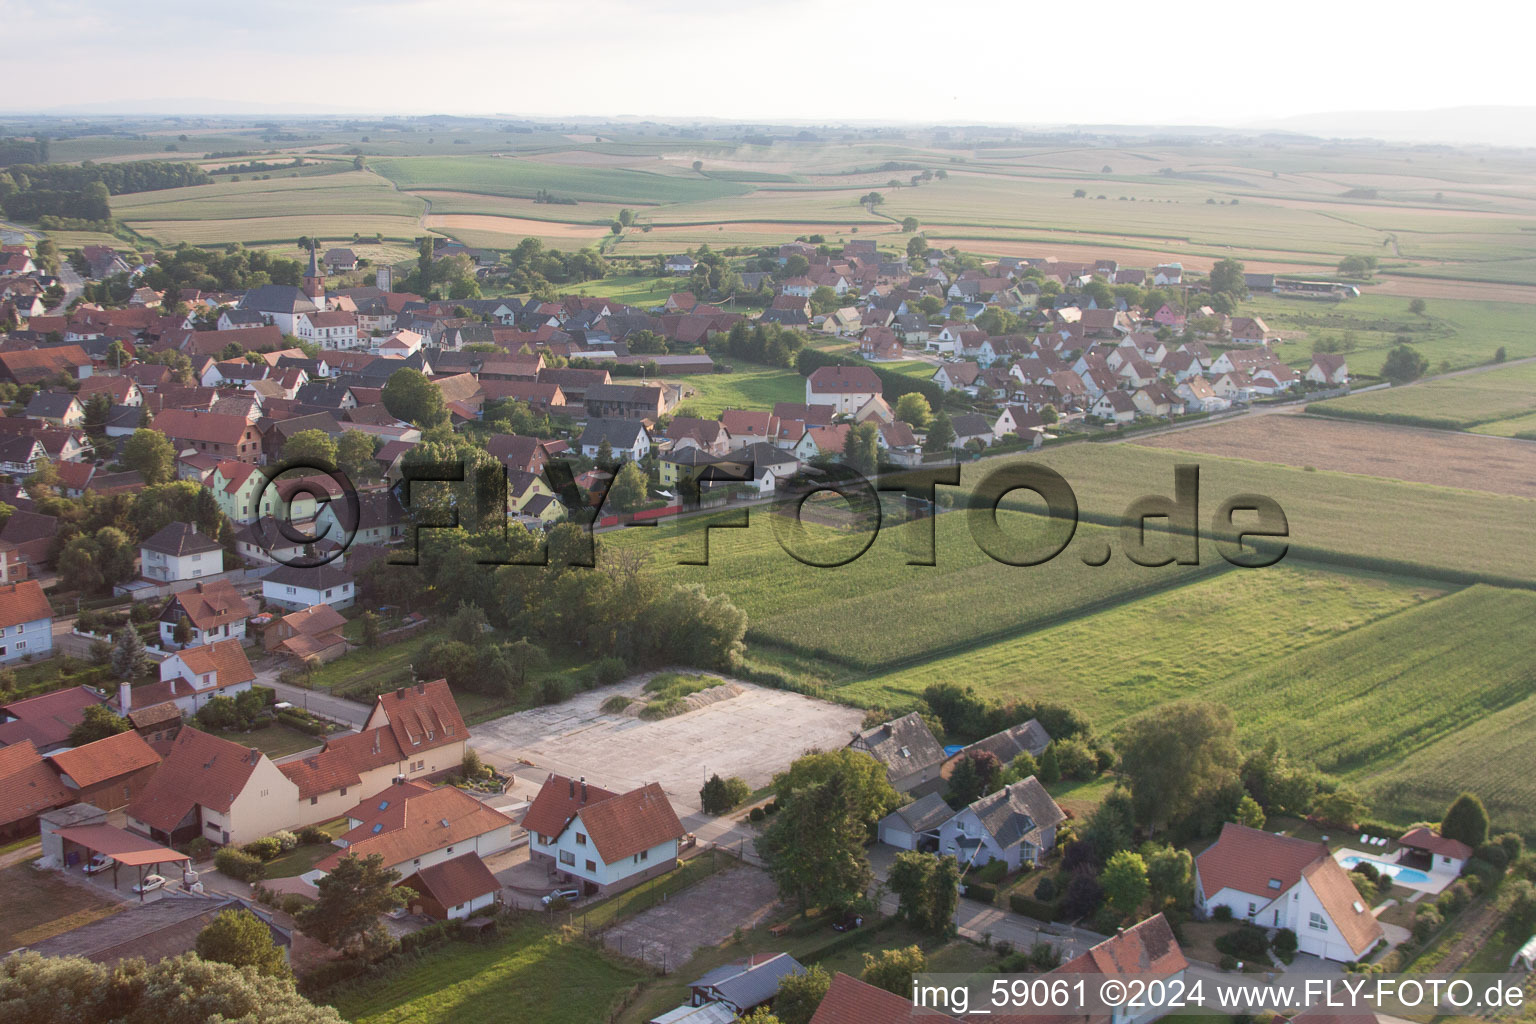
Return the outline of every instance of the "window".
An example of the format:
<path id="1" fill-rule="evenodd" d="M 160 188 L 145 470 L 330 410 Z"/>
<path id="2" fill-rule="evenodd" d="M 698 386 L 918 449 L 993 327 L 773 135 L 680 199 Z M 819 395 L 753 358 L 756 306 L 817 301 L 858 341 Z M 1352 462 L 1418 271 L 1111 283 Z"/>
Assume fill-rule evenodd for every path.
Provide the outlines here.
<path id="1" fill-rule="evenodd" d="M 318 797 L 313 795 L 310 799 L 310 803 L 313 807 L 313 805 L 317 805 L 318 801 Z"/>
<path id="2" fill-rule="evenodd" d="M 25 632 L 25 623 L 19 624 L 16 628 L 18 635 Z"/>
<path id="3" fill-rule="evenodd" d="M 560 851 L 559 856 L 559 862 L 564 865 L 570 866 L 574 866 L 575 862 L 574 854 L 568 851 Z"/>
<path id="4" fill-rule="evenodd" d="M 575 838 L 578 845 L 587 845 L 588 839 L 586 835 L 580 833 L 576 833 Z"/>
<path id="5" fill-rule="evenodd" d="M 346 796 L 348 791 L 348 787 L 343 786 L 340 790 L 340 796 Z"/>
<path id="6" fill-rule="evenodd" d="M 1329 931 L 1327 920 L 1320 914 L 1314 911 L 1309 914 L 1309 928 L 1320 931 Z"/>
<path id="7" fill-rule="evenodd" d="M 16 642 L 15 646 L 17 650 L 23 650 L 27 648 L 27 641 L 21 640 Z"/>
<path id="8" fill-rule="evenodd" d="M 1255 916 L 1256 910 L 1256 904 L 1251 901 L 1248 905 L 1248 909 L 1247 913 L 1249 917 Z"/>
<path id="9" fill-rule="evenodd" d="M 595 873 L 596 869 L 594 860 L 585 860 L 585 870 L 590 873 Z"/>
<path id="10" fill-rule="evenodd" d="M 648 850 L 640 852 L 638 856 L 640 861 L 644 862 L 648 860 Z"/>
<path id="11" fill-rule="evenodd" d="M 451 854 L 454 852 L 454 847 L 451 846 L 447 848 L 446 853 Z"/>

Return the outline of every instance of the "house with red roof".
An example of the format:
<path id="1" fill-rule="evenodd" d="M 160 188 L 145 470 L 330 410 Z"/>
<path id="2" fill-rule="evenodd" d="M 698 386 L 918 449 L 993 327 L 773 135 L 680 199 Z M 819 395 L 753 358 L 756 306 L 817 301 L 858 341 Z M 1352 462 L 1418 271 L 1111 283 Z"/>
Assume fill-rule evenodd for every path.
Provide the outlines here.
<path id="1" fill-rule="evenodd" d="M 47 655 L 52 649 L 52 609 L 37 580 L 24 579 L 14 583 L 0 587 L 0 663 L 12 662 L 23 658 Z"/>
<path id="2" fill-rule="evenodd" d="M 1195 907 L 1202 916 L 1209 916 L 1220 905 L 1230 908 L 1234 918 L 1252 921 L 1263 928 L 1289 928 L 1297 935 L 1299 951 L 1337 961 L 1356 961 L 1383 937 L 1383 930 L 1325 844 L 1227 822 L 1216 843 L 1201 853 L 1195 860 Z"/>
<path id="3" fill-rule="evenodd" d="M 620 795 L 580 780 L 550 774 L 520 823 L 529 832 L 530 860 L 547 865 L 559 881 L 579 882 L 587 892 L 614 892 L 673 869 L 684 830 L 660 785 L 653 782 Z"/>
<path id="4" fill-rule="evenodd" d="M 178 845 L 200 836 L 211 842 L 225 845 L 244 843 L 282 829 L 321 819 L 317 816 L 303 816 L 296 787 L 262 751 L 207 734 L 191 726 L 182 726 L 162 763 L 141 792 L 127 805 L 127 829 L 168 845 Z"/>
<path id="5" fill-rule="evenodd" d="M 154 427 L 169 438 L 179 451 L 190 449 L 224 459 L 256 464 L 260 462 L 262 450 L 261 437 L 253 424 L 243 416 L 167 408 L 155 417 Z"/>
<path id="6" fill-rule="evenodd" d="M 329 737 L 320 753 L 281 765 L 282 772 L 297 786 L 306 821 L 328 820 L 343 814 L 357 803 L 360 795 L 381 792 L 398 777 L 413 780 L 438 778 L 461 765 L 469 733 L 446 681 L 439 679 L 380 694 L 361 732 Z"/>
<path id="7" fill-rule="evenodd" d="M 422 869 L 435 867 L 467 854 L 479 858 L 502 852 L 511 847 L 514 820 L 454 786 L 433 786 L 425 782 L 397 780 L 379 792 L 362 800 L 345 813 L 349 829 L 334 841 L 340 849 L 316 863 L 316 870 L 329 873 L 346 857 L 381 856 L 384 866 L 406 875 Z"/>
<path id="8" fill-rule="evenodd" d="M 247 601 L 228 580 L 222 579 L 199 584 L 173 595 L 159 615 L 160 645 L 167 649 L 182 646 L 201 645 L 232 638 L 243 640 L 246 634 L 246 619 L 253 612 Z M 174 636 L 176 627 L 184 617 L 192 629 L 186 645 L 177 644 Z"/>
<path id="9" fill-rule="evenodd" d="M 873 369 L 866 366 L 832 366 L 816 368 L 806 379 L 805 404 L 829 406 L 837 413 L 853 414 L 872 398 L 883 394 L 883 388 L 880 379 Z"/>
<path id="10" fill-rule="evenodd" d="M 468 853 L 421 869 L 410 874 L 400 882 L 398 887 L 409 889 L 416 894 L 410 906 L 412 911 L 441 920 L 461 919 L 498 902 L 502 885 L 476 853 Z"/>
<path id="11" fill-rule="evenodd" d="M 47 757 L 74 802 L 88 803 L 100 809 L 110 811 L 126 805 L 145 788 L 161 762 L 161 757 L 137 731 L 127 731 L 70 749 L 56 752 Z"/>
<path id="12" fill-rule="evenodd" d="M 70 732 L 82 721 L 84 708 L 103 703 L 102 697 L 91 687 L 78 685 L 0 705 L 0 748 L 24 742 L 31 742 L 36 749 L 45 753 L 67 745 Z"/>
<path id="13" fill-rule="evenodd" d="M 232 697 L 251 688 L 256 676 L 239 639 L 230 639 L 185 648 L 167 657 L 159 666 L 159 681 L 134 688 L 122 682 L 117 697 L 108 704 L 117 714 L 126 715 L 136 707 L 145 708 L 168 702 L 174 703 L 183 715 L 192 716 L 211 699 L 218 696 Z"/>
<path id="14" fill-rule="evenodd" d="M 38 814 L 76 802 L 75 797 L 43 759 L 30 739 L 23 739 L 0 748 L 0 839 L 8 839 L 37 832 Z"/>

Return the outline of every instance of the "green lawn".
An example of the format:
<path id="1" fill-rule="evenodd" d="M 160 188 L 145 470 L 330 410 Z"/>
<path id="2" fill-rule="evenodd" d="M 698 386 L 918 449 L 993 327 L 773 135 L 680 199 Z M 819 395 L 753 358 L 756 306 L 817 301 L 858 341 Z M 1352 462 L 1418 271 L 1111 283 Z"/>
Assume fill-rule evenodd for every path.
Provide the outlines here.
<path id="1" fill-rule="evenodd" d="M 509 928 L 499 940 L 490 943 L 454 942 L 431 949 L 419 960 L 364 983 L 332 1000 L 344 1018 L 359 1024 L 587 1024 L 604 1019 L 623 994 L 644 977 L 641 971 L 579 941 L 562 942 L 557 935 L 535 923 Z"/>
<path id="2" fill-rule="evenodd" d="M 1429 419 L 1447 427 L 1464 429 L 1478 427 L 1480 432 L 1510 436 L 1519 430 L 1536 428 L 1531 421 L 1536 409 L 1536 363 L 1528 363 L 1466 375 L 1344 397 L 1321 403 L 1321 408 L 1345 410 L 1357 415 L 1385 418 L 1408 416 Z M 1524 423 L 1507 430 L 1500 428 L 1503 423 L 1515 423 L 1522 419 Z"/>
<path id="3" fill-rule="evenodd" d="M 692 374 L 672 378 L 685 389 L 680 408 L 699 416 L 716 417 L 725 408 L 770 410 L 776 402 L 805 402 L 805 379 L 792 369 L 767 367 L 726 358 L 725 362 L 732 367 L 733 373 Z"/>
<path id="4" fill-rule="evenodd" d="M 246 732 L 232 731 L 218 731 L 213 734 L 248 747 L 254 747 L 275 759 L 323 745 L 324 738 L 312 735 L 293 728 L 281 722 L 275 722 L 267 727 Z"/>
<path id="5" fill-rule="evenodd" d="M 319 861 L 336 852 L 338 848 L 327 843 L 317 844 L 303 844 L 265 864 L 265 878 L 278 878 L 299 876 L 311 870 Z M 342 817 L 317 826 L 334 839 L 347 831 L 347 819 Z"/>
<path id="6" fill-rule="evenodd" d="M 311 683 L 314 689 L 332 690 L 341 689 L 369 680 L 386 678 L 405 671 L 418 651 L 426 644 L 445 638 L 444 628 L 429 626 L 394 644 L 377 648 L 355 647 L 345 655 L 316 669 L 311 676 Z M 349 625 L 349 630 L 362 627 Z"/>

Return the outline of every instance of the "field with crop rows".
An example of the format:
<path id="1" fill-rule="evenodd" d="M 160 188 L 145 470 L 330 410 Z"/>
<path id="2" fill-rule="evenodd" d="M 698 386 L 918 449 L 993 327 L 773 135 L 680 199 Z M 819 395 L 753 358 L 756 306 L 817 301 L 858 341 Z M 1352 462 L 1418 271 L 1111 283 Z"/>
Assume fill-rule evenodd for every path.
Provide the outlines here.
<path id="1" fill-rule="evenodd" d="M 542 161 L 490 157 L 470 156 L 457 158 L 437 157 L 387 158 L 372 161 L 372 168 L 404 189 L 425 189 L 531 198 L 541 189 L 579 200 L 645 204 L 708 199 L 750 191 L 747 186 L 693 174 L 686 176 L 619 168 L 560 165 Z"/>
<path id="2" fill-rule="evenodd" d="M 1528 416 L 1536 412 L 1536 363 L 1530 363 L 1334 399 L 1322 404 L 1327 408 L 1336 408 L 1353 413 L 1384 418 L 1407 416 L 1443 421 L 1445 425 L 1465 429 Z"/>

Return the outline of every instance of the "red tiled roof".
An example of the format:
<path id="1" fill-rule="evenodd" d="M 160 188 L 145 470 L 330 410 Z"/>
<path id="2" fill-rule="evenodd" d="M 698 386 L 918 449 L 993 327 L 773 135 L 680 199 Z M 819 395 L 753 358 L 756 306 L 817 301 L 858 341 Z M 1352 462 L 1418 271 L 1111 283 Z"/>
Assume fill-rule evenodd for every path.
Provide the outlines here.
<path id="1" fill-rule="evenodd" d="M 1341 937 L 1346 941 L 1354 955 L 1358 957 L 1383 937 L 1383 929 L 1343 868 L 1329 855 L 1323 857 L 1305 868 L 1302 873 Z"/>
<path id="2" fill-rule="evenodd" d="M 198 630 L 208 631 L 223 625 L 236 622 L 246 617 L 248 610 L 245 600 L 228 580 L 218 580 L 208 583 L 200 583 L 195 588 L 177 593 L 167 605 L 167 611 L 176 605 Z"/>
<path id="3" fill-rule="evenodd" d="M 127 807 L 129 817 L 163 831 L 172 831 L 197 804 L 226 814 L 263 756 L 259 751 L 205 733 L 191 726 L 184 726 L 179 732 L 167 756 L 146 787 Z"/>
<path id="4" fill-rule="evenodd" d="M 529 832 L 557 838 L 579 811 L 590 803 L 611 799 L 619 794 L 563 776 L 551 774 L 546 780 L 525 814 L 521 824 Z"/>
<path id="5" fill-rule="evenodd" d="M 862 366 L 837 366 L 835 367 L 820 367 L 813 371 L 808 378 L 811 392 L 821 394 L 852 393 L 870 393 L 879 394 L 883 391 L 880 379 L 873 369 Z"/>
<path id="6" fill-rule="evenodd" d="M 1419 826 L 1404 834 L 1398 841 L 1400 845 L 1427 851 L 1434 854 L 1464 861 L 1471 858 L 1473 853 L 1472 848 L 1458 840 L 1443 837 L 1436 831 L 1424 826 Z"/>
<path id="7" fill-rule="evenodd" d="M 74 802 L 74 797 L 42 759 L 31 741 L 25 739 L 0 749 L 0 824 L 13 822 L 51 808 Z"/>
<path id="8" fill-rule="evenodd" d="M 362 822 L 342 837 L 349 845 L 319 861 L 316 866 L 321 870 L 331 870 L 346 856 L 381 855 L 386 866 L 395 866 L 512 824 L 512 819 L 453 786 L 423 790 L 419 785 L 391 785 L 376 796 L 348 812 L 348 817 Z"/>
<path id="9" fill-rule="evenodd" d="M 411 753 L 467 738 L 467 729 L 445 678 L 387 692 L 378 697 L 375 709 L 382 709 L 401 749 Z"/>
<path id="10" fill-rule="evenodd" d="M 153 427 L 170 438 L 225 444 L 239 444 L 251 428 L 247 420 L 241 416 L 175 409 L 166 409 L 155 418 Z"/>
<path id="11" fill-rule="evenodd" d="M 1275 897 L 1289 889 L 1300 879 L 1305 868 L 1319 858 L 1329 856 L 1326 844 L 1278 835 L 1230 822 L 1225 824 L 1217 842 L 1196 857 L 1196 866 L 1204 895 L 1209 898 L 1225 887 L 1250 895 Z"/>
<path id="12" fill-rule="evenodd" d="M 929 1024 L 957 1023 L 955 1018 L 934 1013 L 926 1013 L 919 1017 L 913 1003 L 901 996 L 868 984 L 838 971 L 811 1020 L 811 1024 L 911 1024 L 914 1020 Z"/>
<path id="13" fill-rule="evenodd" d="M 207 674 L 214 675 L 213 685 L 222 688 L 253 680 L 255 675 L 240 641 L 234 638 L 209 644 L 203 644 L 186 648 L 177 653 L 186 667 L 198 677 Z M 195 689 L 207 689 L 195 679 L 193 685 Z"/>
<path id="14" fill-rule="evenodd" d="M 161 758 L 137 732 L 127 731 L 92 742 L 79 747 L 49 755 L 57 769 L 67 775 L 82 789 L 160 763 Z"/>
<path id="15" fill-rule="evenodd" d="M 17 583 L 0 587 L 0 627 L 9 627 L 53 617 L 51 607 L 37 580 L 24 580 Z"/>
<path id="16" fill-rule="evenodd" d="M 462 905 L 489 893 L 500 892 L 501 884 L 476 853 L 470 853 L 422 869 L 404 880 L 400 884 L 430 897 L 444 908 L 451 908 Z"/>
<path id="17" fill-rule="evenodd" d="M 1188 968 L 1188 963 L 1164 916 L 1160 913 L 1109 938 L 1062 965 L 1057 971 L 1064 973 L 1091 973 L 1109 975 L 1170 975 Z"/>
<path id="18" fill-rule="evenodd" d="M 659 783 L 652 782 L 642 787 L 604 801 L 591 804 L 577 812 L 605 863 L 611 864 L 684 835 L 684 829 Z"/>
<path id="19" fill-rule="evenodd" d="M 15 744 L 27 739 L 40 747 L 47 747 L 65 742 L 70 732 L 82 720 L 84 708 L 103 702 L 95 691 L 83 686 L 74 686 L 6 704 L 0 710 L 17 720 L 0 723 L 0 744 Z"/>

